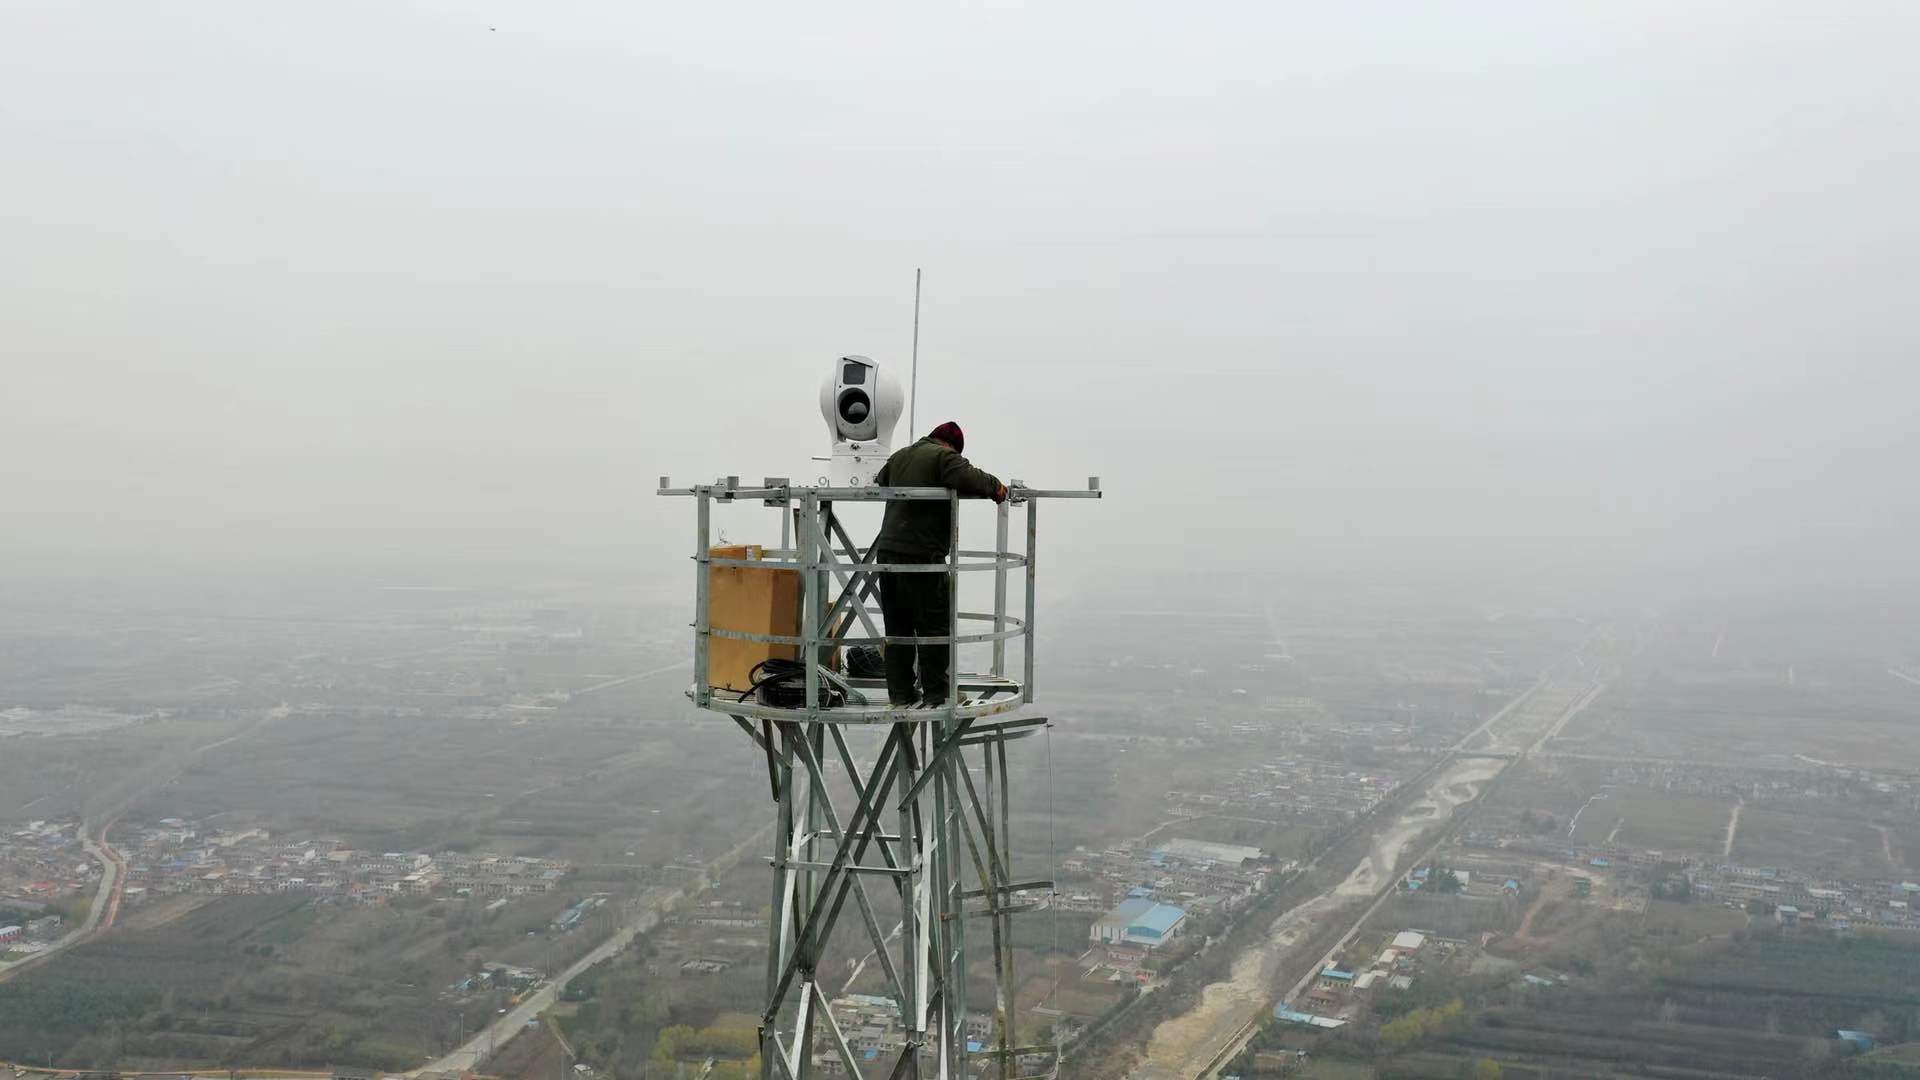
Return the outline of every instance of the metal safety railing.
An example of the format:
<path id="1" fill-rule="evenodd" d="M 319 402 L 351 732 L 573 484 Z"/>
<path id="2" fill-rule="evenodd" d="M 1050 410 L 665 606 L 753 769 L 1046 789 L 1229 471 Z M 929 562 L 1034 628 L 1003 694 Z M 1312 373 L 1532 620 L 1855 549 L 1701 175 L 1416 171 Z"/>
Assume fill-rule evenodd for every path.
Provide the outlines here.
<path id="1" fill-rule="evenodd" d="M 789 485 L 783 478 L 768 478 L 758 485 L 743 485 L 737 477 L 680 488 L 662 476 L 657 494 L 692 497 L 696 502 L 694 563 L 696 567 L 694 683 L 688 694 L 697 706 L 740 718 L 860 723 L 927 722 L 985 717 L 1012 710 L 1033 701 L 1038 511 L 1040 500 L 1101 498 L 1099 477 L 1090 477 L 1085 490 L 1035 489 L 1013 482 L 1008 500 L 995 506 L 995 545 L 991 550 L 960 546 L 960 495 L 951 489 L 932 487 L 834 487 Z M 947 500 L 951 519 L 948 560 L 934 563 L 881 563 L 874 548 L 856 543 L 835 511 L 836 504 Z M 710 572 L 716 566 L 790 571 L 799 574 L 799 633 L 755 633 L 711 625 Z M 885 686 L 882 679 L 851 674 L 830 661 L 835 651 L 861 645 L 946 645 L 950 650 L 944 706 L 913 708 L 866 701 L 867 693 Z M 793 647 L 803 670 L 804 699 L 796 708 L 771 705 L 745 694 L 731 699 L 710 684 L 710 645 L 715 638 Z M 946 574 L 948 633 L 888 636 L 876 625 L 869 601 L 878 598 L 880 574 Z M 756 501 L 781 511 L 782 543 L 749 560 L 713 555 L 713 506 Z M 993 573 L 992 610 L 970 611 L 960 608 L 960 574 Z M 991 644 L 991 660 L 985 672 L 961 673 L 958 646 Z M 1009 549 L 1013 508 L 1025 508 L 1025 550 Z M 1009 580 L 1017 569 L 1025 579 L 1021 615 L 1009 612 Z M 1007 641 L 1022 641 L 1021 667 L 1017 677 L 1007 669 Z M 822 689 L 831 687 L 842 704 L 823 703 Z M 985 624 L 986 629 L 962 633 L 962 624 Z"/>

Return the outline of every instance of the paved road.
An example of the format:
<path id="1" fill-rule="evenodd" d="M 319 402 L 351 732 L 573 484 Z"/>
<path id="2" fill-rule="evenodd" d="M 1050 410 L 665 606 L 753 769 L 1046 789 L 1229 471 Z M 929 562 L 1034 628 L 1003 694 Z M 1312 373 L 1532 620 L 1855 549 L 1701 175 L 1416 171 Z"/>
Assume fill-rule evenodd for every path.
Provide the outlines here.
<path id="1" fill-rule="evenodd" d="M 70 935 L 69 938 L 91 934 L 116 906 L 119 871 L 118 861 L 109 848 L 86 837 L 82 843 L 88 854 L 103 866 L 103 873 L 101 882 L 87 917 L 78 935 Z"/>
<path id="2" fill-rule="evenodd" d="M 1529 749 L 1529 754 L 1539 754 L 1553 739 L 1558 737 L 1571 720 L 1581 712 L 1605 691 L 1609 680 L 1602 678 L 1595 680 L 1590 690 L 1567 708 L 1562 714 L 1556 723 L 1549 726 Z"/>
<path id="3" fill-rule="evenodd" d="M 151 1077 L 157 1080 L 175 1080 L 182 1077 L 206 1078 L 206 1080 L 232 1080 L 236 1073 L 243 1080 L 312 1080 L 332 1077 L 332 1072 L 321 1070 L 257 1070 L 243 1069 L 231 1070 L 223 1069 L 176 1069 L 149 1071 L 118 1071 L 114 1074 L 126 1080 Z M 69 1068 L 51 1069 L 32 1065 L 24 1062 L 16 1063 L 0 1061 L 0 1072 L 16 1070 L 28 1076 L 73 1078 L 77 1073 L 86 1071 Z"/>
<path id="4" fill-rule="evenodd" d="M 81 835 L 84 848 L 103 868 L 102 882 L 82 926 L 41 952 L 20 961 L 0 964 L 0 983 L 27 967 L 40 964 L 70 947 L 88 939 L 98 929 L 110 929 L 119 909 L 122 885 L 120 859 L 105 842 L 106 833 L 138 795 L 130 794 L 113 809 L 101 831 L 101 840 L 97 844 L 92 837 L 90 823 L 82 822 Z M 246 737 L 272 722 L 285 719 L 291 712 L 288 706 L 282 705 L 270 710 L 238 731 L 192 750 L 167 779 L 147 784 L 139 790 L 148 791 L 155 790 L 180 777 L 207 753 Z"/>
<path id="5" fill-rule="evenodd" d="M 663 916 L 685 893 L 684 888 L 677 888 L 655 896 L 640 916 L 588 953 L 553 980 L 532 993 L 465 1044 L 447 1055 L 406 1075 L 417 1077 L 422 1074 L 476 1072 L 487 1055 L 508 1043 L 557 1000 L 569 982 L 592 966 L 613 956 L 625 948 L 637 935 L 653 928 Z"/>
<path id="6" fill-rule="evenodd" d="M 1397 880 L 1387 880 L 1364 911 L 1348 928 L 1336 945 L 1313 965 L 1305 969 L 1302 977 L 1281 1001 L 1291 1001 L 1298 997 L 1321 969 L 1352 941 L 1367 921 L 1396 890 Z M 1535 684 L 1454 746 L 1442 763 L 1456 756 L 1473 741 L 1526 702 L 1549 683 L 1553 672 L 1551 667 Z M 1571 718 L 1594 700 L 1605 688 L 1606 680 L 1600 679 L 1567 708 L 1554 724 L 1521 757 L 1531 756 L 1547 743 Z M 1229 1040 L 1200 1075 L 1213 1077 L 1223 1064 L 1238 1054 L 1258 1028 L 1263 1013 L 1255 1017 Z M 1438 836 L 1409 866 L 1431 860 L 1454 831 L 1454 808 L 1450 808 Z M 1510 761 L 1501 764 L 1488 776 L 1480 780 L 1473 797 L 1476 801 L 1510 765 Z M 1337 887 L 1308 904 L 1320 903 L 1343 886 Z M 1578 659 L 1591 636 L 1572 654 Z M 1443 787 L 1449 782 L 1443 778 L 1435 786 Z"/>
<path id="7" fill-rule="evenodd" d="M 1251 959 L 1253 953 L 1267 952 L 1259 967 L 1278 966 L 1280 957 L 1311 930 L 1311 921 L 1338 904 L 1343 895 L 1353 895 L 1357 887 L 1373 896 L 1367 909 L 1342 937 L 1348 940 L 1394 889 L 1393 872 L 1400 860 L 1402 842 L 1397 825 L 1376 836 L 1367 857 L 1348 878 L 1276 919 L 1271 937 L 1237 960 L 1235 975 L 1240 975 L 1239 962 Z M 1156 1036 L 1207 1011 L 1210 1006 L 1216 1013 L 1239 1012 L 1246 1018 L 1224 1039 L 1216 1031 L 1173 1049 L 1162 1062 L 1154 1059 L 1154 1042 L 1150 1039 L 1147 1060 L 1133 1071 L 1133 1080 L 1159 1080 L 1164 1075 L 1209 1076 L 1239 1051 L 1257 1028 L 1270 1003 L 1263 986 L 1255 1007 L 1248 1008 L 1248 1002 L 1232 1001 L 1232 981 L 1214 984 L 1204 989 L 1199 1006 L 1156 1027 Z M 1451 746 L 1416 782 L 1436 784 L 1431 793 L 1440 798 L 1456 782 L 1448 778 L 1447 771 L 1483 737 L 1508 717 L 1522 708 L 1554 680 L 1555 670 L 1568 659 L 1583 660 L 1582 653 L 1600 634 L 1597 629 L 1570 652 L 1545 670 L 1531 686 Z M 1435 822 L 1445 822 L 1433 844 L 1420 857 L 1429 859 L 1452 831 L 1453 805 L 1444 816 L 1405 823 L 1413 827 L 1403 838 L 1408 842 Z M 1548 738 L 1596 697 L 1605 683 L 1592 684 L 1549 728 Z M 1547 740 L 1543 738 L 1522 748 L 1514 758 L 1500 761 L 1487 776 L 1477 779 L 1475 797 L 1514 761 Z M 1375 861 L 1383 840 L 1387 840 L 1386 871 L 1363 880 L 1362 870 Z M 1263 984 L 1269 974 L 1262 969 L 1258 977 Z M 1314 858 L 1305 869 L 1310 869 L 1320 861 Z"/>
<path id="8" fill-rule="evenodd" d="M 1176 1065 L 1155 1070 L 1151 1062 L 1134 1072 L 1134 1080 L 1162 1080 L 1167 1076 L 1209 1077 L 1241 1051 L 1269 1013 L 1272 1003 L 1272 980 L 1281 977 L 1292 948 L 1311 933 L 1326 916 L 1354 898 L 1368 897 L 1368 906 L 1347 927 L 1341 938 L 1318 960 L 1301 968 L 1301 977 L 1279 1000 L 1294 1001 L 1327 963 L 1356 936 L 1362 926 L 1398 889 L 1397 867 L 1430 860 L 1452 832 L 1452 821 L 1461 806 L 1476 798 L 1510 763 L 1497 759 L 1467 759 L 1432 774 L 1427 799 L 1440 808 L 1435 814 L 1399 816 L 1386 831 L 1377 834 L 1366 856 L 1345 879 L 1319 895 L 1295 907 L 1275 923 L 1276 937 L 1255 949 L 1268 949 L 1261 976 L 1245 1003 L 1244 1020 L 1223 1039 L 1217 1034 L 1190 1049 L 1190 1055 Z M 1441 833 L 1409 864 L 1403 859 L 1404 846 L 1438 823 Z M 1460 797 L 1452 790 L 1465 784 L 1474 788 L 1472 798 Z M 1193 1060 L 1204 1053 L 1207 1064 L 1201 1068 Z M 1205 992 L 1214 993 L 1216 984 Z"/>
<path id="9" fill-rule="evenodd" d="M 636 918 L 548 983 L 533 992 L 458 1049 L 405 1075 L 413 1078 L 425 1074 L 477 1072 L 485 1058 L 507 1044 L 556 1001 L 569 982 L 595 964 L 612 957 L 630 944 L 634 937 L 653 928 L 688 892 L 698 893 L 709 886 L 716 871 L 735 863 L 744 853 L 767 836 L 768 830 L 763 829 L 712 861 L 694 883 L 653 895 L 644 910 Z"/>
<path id="10" fill-rule="evenodd" d="M 692 666 L 692 661 L 683 661 L 673 664 L 643 672 L 609 680 L 572 692 L 572 697 L 580 697 L 614 687 L 630 683 Z"/>
<path id="11" fill-rule="evenodd" d="M 103 866 L 102 879 L 86 918 L 81 926 L 40 952 L 20 960 L 0 963 L 0 983 L 5 981 L 24 968 L 42 963 L 90 937 L 108 911 L 116 905 L 119 876 L 119 865 L 109 850 L 98 844 L 87 833 L 84 823 L 82 829 L 83 845 L 88 855 Z"/>
<path id="12" fill-rule="evenodd" d="M 92 936 L 96 930 L 110 929 L 118 913 L 122 897 L 121 859 L 105 842 L 106 833 L 136 796 L 129 795 L 109 815 L 98 843 L 93 839 L 90 822 L 82 822 L 81 837 L 86 853 L 103 866 L 102 880 L 86 919 L 80 927 L 41 952 L 13 963 L 0 963 L 0 983 L 27 967 L 40 964 Z M 252 734 L 271 722 L 284 719 L 290 714 L 290 709 L 284 705 L 269 710 L 258 719 L 232 734 L 192 750 L 168 779 L 146 785 L 142 790 L 154 790 L 185 774 L 186 770 L 208 753 Z"/>
<path id="13" fill-rule="evenodd" d="M 1210 1074 L 1242 1047 L 1271 1007 L 1273 980 L 1279 978 L 1284 956 L 1328 913 L 1353 896 L 1370 895 L 1376 902 L 1392 892 L 1403 847 L 1444 817 L 1427 816 L 1403 817 L 1399 813 L 1377 830 L 1367 852 L 1353 870 L 1321 893 L 1297 905 L 1274 919 L 1266 937 L 1236 957 L 1228 979 L 1208 985 L 1194 1008 L 1157 1026 L 1149 1040 L 1147 1057 L 1130 1074 L 1132 1080 L 1170 1080 Z M 1425 786 L 1431 801 L 1453 805 L 1446 793 L 1459 782 L 1451 773 L 1462 766 L 1458 755 L 1537 695 L 1550 681 L 1544 674 L 1527 689 L 1455 743 L 1423 773 L 1409 782 Z M 1495 775 L 1508 766 L 1508 761 L 1493 758 L 1472 760 Z M 1300 872 L 1313 871 L 1331 853 L 1308 860 Z"/>

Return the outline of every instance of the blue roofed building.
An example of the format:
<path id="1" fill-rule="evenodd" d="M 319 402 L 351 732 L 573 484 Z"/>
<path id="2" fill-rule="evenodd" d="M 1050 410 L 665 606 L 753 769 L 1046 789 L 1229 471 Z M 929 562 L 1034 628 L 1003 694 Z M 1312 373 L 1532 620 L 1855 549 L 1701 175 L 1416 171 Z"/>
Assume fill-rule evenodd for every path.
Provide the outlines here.
<path id="1" fill-rule="evenodd" d="M 1318 977 L 1321 985 L 1331 988 L 1337 987 L 1342 988 L 1351 986 L 1355 978 L 1355 972 L 1329 965 L 1320 972 Z"/>
<path id="2" fill-rule="evenodd" d="M 1273 1013 L 1276 1019 L 1283 1022 L 1323 1028 L 1336 1028 L 1346 1025 L 1346 1020 L 1302 1012 L 1290 1008 L 1284 1003 L 1274 1008 Z"/>
<path id="3" fill-rule="evenodd" d="M 1127 931 L 1134 920 L 1145 914 L 1154 904 L 1150 898 L 1136 898 L 1126 899 L 1092 924 L 1090 935 L 1094 941 L 1111 944 L 1125 942 Z"/>
<path id="4" fill-rule="evenodd" d="M 1136 944 L 1152 948 L 1175 936 L 1187 917 L 1186 911 L 1179 907 L 1155 902 L 1147 897 L 1133 897 L 1121 903 L 1106 915 L 1095 921 L 1090 929 L 1090 937 L 1093 941 L 1106 944 Z"/>
<path id="5" fill-rule="evenodd" d="M 1129 938 L 1150 944 L 1171 938 L 1187 917 L 1186 910 L 1176 906 L 1156 903 L 1129 927 Z"/>
<path id="6" fill-rule="evenodd" d="M 1835 1032 L 1835 1037 L 1840 1040 L 1851 1044 L 1858 1052 L 1864 1052 L 1872 1050 L 1876 1041 L 1876 1037 L 1869 1033 L 1856 1030 L 1840 1029 Z"/>

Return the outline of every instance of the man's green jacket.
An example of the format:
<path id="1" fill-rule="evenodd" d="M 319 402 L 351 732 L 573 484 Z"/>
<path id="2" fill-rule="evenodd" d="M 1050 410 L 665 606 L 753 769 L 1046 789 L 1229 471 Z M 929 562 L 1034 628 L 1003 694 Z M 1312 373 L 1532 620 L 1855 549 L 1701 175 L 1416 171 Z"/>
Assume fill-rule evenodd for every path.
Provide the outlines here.
<path id="1" fill-rule="evenodd" d="M 996 477 L 970 464 L 964 456 L 944 444 L 930 438 L 924 438 L 894 453 L 875 476 L 875 485 L 899 487 L 943 487 L 958 491 L 963 496 L 995 498 L 1003 485 Z M 874 544 L 885 562 L 944 561 L 949 554 L 952 523 L 949 502 L 930 500 L 896 500 L 887 502 L 883 523 Z"/>

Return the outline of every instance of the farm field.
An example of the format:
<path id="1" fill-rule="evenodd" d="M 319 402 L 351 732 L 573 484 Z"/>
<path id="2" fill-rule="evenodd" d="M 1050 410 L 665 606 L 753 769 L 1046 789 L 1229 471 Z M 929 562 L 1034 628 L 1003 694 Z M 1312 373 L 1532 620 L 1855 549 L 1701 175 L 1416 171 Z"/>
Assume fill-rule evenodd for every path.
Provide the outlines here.
<path id="1" fill-rule="evenodd" d="M 55 1055 L 61 1061 L 89 1062 L 116 1059 L 121 1068 L 167 1068 L 182 1062 L 251 1064 L 275 1060 L 298 1068 L 350 1063 L 388 1069 L 411 1067 L 425 1055 L 450 1048 L 463 1029 L 473 1030 L 505 1000 L 506 990 L 453 995 L 448 990 L 488 960 L 545 968 L 549 937 L 527 938 L 526 925 L 544 926 L 570 896 L 557 893 L 486 915 L 478 903 L 419 900 L 372 908 L 325 903 L 301 896 L 220 897 L 189 909 L 169 904 L 157 925 L 128 924 L 107 937 L 70 950 L 32 978 L 0 985 L 0 1058 Z M 552 935 L 569 947 L 587 941 L 586 934 Z"/>
<path id="2" fill-rule="evenodd" d="M 1804 812 L 1785 813 L 1747 807 L 1743 812 L 1733 851 L 1735 861 L 1748 865 L 1767 866 L 1791 864 L 1817 869 L 1834 876 L 1872 878 L 1901 875 L 1907 867 L 1888 862 L 1880 831 L 1868 822 L 1844 818 L 1812 816 Z"/>
<path id="3" fill-rule="evenodd" d="M 190 766 L 180 780 L 139 800 L 133 812 L 149 820 L 170 816 L 192 820 L 240 809 L 272 833 L 342 836 L 352 848 L 380 851 L 476 850 L 565 859 L 580 863 L 627 864 L 687 861 L 681 856 L 723 850 L 752 829 L 758 807 L 737 798 L 742 783 L 753 778 L 751 759 L 732 753 L 727 732 L 652 719 L 616 723 L 584 715 L 551 714 L 536 722 L 516 723 L 490 719 L 365 716 L 350 710 L 328 710 L 264 725 L 243 741 L 210 753 Z M 712 763 L 695 772 L 674 764 L 689 759 Z"/>
<path id="4" fill-rule="evenodd" d="M 1305 1080 L 1370 1080 L 1377 1075 L 1372 1067 L 1362 1062 L 1322 1058 L 1312 1060 L 1295 1074 Z"/>
<path id="5" fill-rule="evenodd" d="M 1803 999 L 1797 1016 L 1780 1020 L 1784 1029 L 1820 1032 L 1830 1027 L 1856 1027 L 1869 1012 L 1885 1010 L 1880 1022 L 1888 1041 L 1904 1041 L 1920 1034 L 1920 1016 L 1913 1011 L 1920 1003 L 1920 982 L 1913 977 L 1920 968 L 1920 941 L 1884 934 L 1862 934 L 1846 938 L 1770 932 L 1733 941 L 1725 948 L 1687 964 L 1658 981 L 1661 986 L 1752 995 L 1793 994 Z"/>
<path id="6" fill-rule="evenodd" d="M 1675 853 L 1719 854 L 1723 847 L 1726 827 L 1735 804 L 1732 800 L 1683 795 L 1641 788 L 1616 787 L 1587 807 L 1580 817 L 1573 838 L 1577 843 L 1592 845 L 1614 842 L 1631 847 Z"/>
<path id="7" fill-rule="evenodd" d="M 1030 1011 L 1036 1007 L 1054 1007 L 1068 1014 L 1086 1017 L 1097 1017 L 1123 998 L 1127 990 L 1124 985 L 1101 978 L 1082 978 L 1080 969 L 1071 958 L 1062 958 L 1056 963 L 1042 968 L 1037 962 L 1028 962 L 1020 970 L 1033 973 L 1022 983 L 1016 999 L 1023 1009 Z M 1056 972 L 1061 981 L 1057 989 L 1052 982 Z"/>
<path id="8" fill-rule="evenodd" d="M 117 926 L 124 931 L 152 930 L 176 921 L 196 910 L 215 901 L 216 897 L 187 894 L 160 898 L 131 908 L 120 917 Z"/>
<path id="9" fill-rule="evenodd" d="M 1653 899 L 1648 902 L 1644 926 L 1649 936 L 1664 936 L 1688 943 L 1710 936 L 1723 936 L 1748 925 L 1749 918 L 1743 911 L 1729 908 L 1722 904 L 1697 902 L 1689 903 Z"/>
<path id="10" fill-rule="evenodd" d="M 1517 763 L 1503 774 L 1501 784 L 1493 790 L 1482 805 L 1480 813 L 1500 823 L 1510 822 L 1524 811 L 1536 818 L 1552 817 L 1556 835 L 1564 836 L 1569 822 L 1591 794 L 1600 789 L 1604 768 L 1594 763 L 1568 759 L 1548 759 L 1527 759 Z"/>
<path id="11" fill-rule="evenodd" d="M 1908 1043 L 1889 1047 L 1878 1048 L 1869 1055 L 1870 1060 L 1880 1063 L 1920 1066 L 1920 1043 Z"/>
<path id="12" fill-rule="evenodd" d="M 1568 725 L 1552 745 L 1553 750 L 1592 754 L 1790 767 L 1807 758 L 1920 772 L 1920 722 L 1914 718 L 1915 687 L 1887 677 L 1883 669 L 1858 662 L 1833 666 L 1802 661 L 1792 684 L 1785 677 L 1786 664 L 1767 670 L 1714 662 L 1702 655 L 1645 662 L 1619 681 Z"/>
<path id="13" fill-rule="evenodd" d="M 1564 986 L 1499 1001 L 1479 1010 L 1440 1043 L 1384 1061 L 1380 1071 L 1387 1076 L 1465 1075 L 1464 1067 L 1480 1056 L 1495 1057 L 1508 1075 L 1527 1076 L 1529 1068 L 1552 1068 L 1555 1075 L 1752 1075 L 1791 1076 L 1840 1075 L 1825 1071 L 1847 1053 L 1830 1035 L 1835 1028 L 1871 1029 L 1887 1044 L 1913 1039 L 1920 991 L 1912 982 L 1920 944 L 1880 936 L 1842 939 L 1759 930 L 1698 945 L 1692 932 L 1725 930 L 1707 924 L 1722 917 L 1710 909 L 1657 903 L 1648 913 L 1647 932 L 1585 946 L 1592 974 Z"/>

